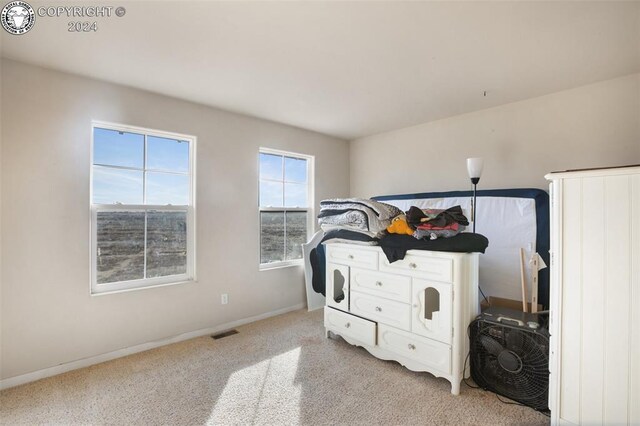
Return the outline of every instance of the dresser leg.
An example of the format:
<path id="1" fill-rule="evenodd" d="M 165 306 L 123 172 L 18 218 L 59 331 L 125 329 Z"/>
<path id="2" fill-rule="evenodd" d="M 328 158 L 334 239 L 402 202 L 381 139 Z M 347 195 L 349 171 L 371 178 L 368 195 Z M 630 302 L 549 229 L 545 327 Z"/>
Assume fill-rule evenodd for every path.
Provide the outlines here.
<path id="1" fill-rule="evenodd" d="M 451 384 L 451 393 L 454 395 L 459 395 L 460 391 L 460 382 L 455 382 Z"/>

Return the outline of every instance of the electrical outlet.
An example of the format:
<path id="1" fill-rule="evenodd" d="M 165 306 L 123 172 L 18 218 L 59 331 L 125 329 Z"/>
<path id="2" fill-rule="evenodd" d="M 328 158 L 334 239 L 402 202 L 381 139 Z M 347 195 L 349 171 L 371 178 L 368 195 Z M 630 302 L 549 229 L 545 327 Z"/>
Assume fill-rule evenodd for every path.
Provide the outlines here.
<path id="1" fill-rule="evenodd" d="M 224 304 L 222 305 L 228 304 L 228 293 L 227 295 L 226 293 L 221 295 L 221 304 Z"/>

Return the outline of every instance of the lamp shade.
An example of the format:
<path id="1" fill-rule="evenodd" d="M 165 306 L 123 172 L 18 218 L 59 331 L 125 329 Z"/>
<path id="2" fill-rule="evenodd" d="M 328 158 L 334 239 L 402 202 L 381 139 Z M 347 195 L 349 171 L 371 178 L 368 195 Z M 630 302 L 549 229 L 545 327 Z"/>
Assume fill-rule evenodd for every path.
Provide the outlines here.
<path id="1" fill-rule="evenodd" d="M 470 178 L 480 178 L 483 170 L 484 160 L 483 158 L 467 158 L 467 166 L 468 174 Z"/>

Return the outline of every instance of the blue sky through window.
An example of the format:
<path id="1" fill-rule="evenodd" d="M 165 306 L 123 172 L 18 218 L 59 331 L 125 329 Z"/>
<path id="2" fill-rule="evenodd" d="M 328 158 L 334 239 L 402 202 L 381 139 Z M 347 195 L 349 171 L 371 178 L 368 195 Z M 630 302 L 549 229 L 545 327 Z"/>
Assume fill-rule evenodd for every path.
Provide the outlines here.
<path id="1" fill-rule="evenodd" d="M 98 164 L 127 167 L 142 168 L 144 163 L 144 135 L 99 128 L 94 128 L 94 148 L 93 152 L 94 160 L 94 164 Z"/>
<path id="2" fill-rule="evenodd" d="M 279 155 L 266 154 L 262 153 L 260 155 L 260 179 L 282 180 L 283 173 L 282 170 L 283 165 L 282 164 L 283 157 Z"/>
<path id="3" fill-rule="evenodd" d="M 260 206 L 265 207 L 307 207 L 307 159 L 296 158 L 273 154 L 260 153 L 260 186 L 259 190 L 260 198 Z"/>
<path id="4" fill-rule="evenodd" d="M 98 204 L 113 204 L 117 203 L 126 204 L 143 204 L 143 172 L 139 171 L 118 169 L 108 167 L 94 166 L 93 173 L 93 203 Z"/>
<path id="5" fill-rule="evenodd" d="M 147 169 L 161 170 L 179 172 L 188 172 L 189 168 L 189 146 L 188 142 L 163 138 L 152 136 L 147 136 Z"/>
<path id="6" fill-rule="evenodd" d="M 307 184 L 289 183 L 284 183 L 285 203 L 285 207 L 307 207 Z"/>
<path id="7" fill-rule="evenodd" d="M 265 207 L 269 206 L 273 207 L 277 207 L 282 206 L 283 198 L 283 186 L 281 182 L 277 182 L 265 180 L 260 180 L 260 205 Z"/>
<path id="8" fill-rule="evenodd" d="M 189 179 L 187 175 L 172 174 L 155 172 L 147 172 L 146 189 L 146 204 L 161 205 L 171 204 L 174 205 L 189 205 Z"/>
<path id="9" fill-rule="evenodd" d="M 289 157 L 285 157 L 285 181 L 290 182 L 307 183 L 307 160 L 303 159 L 293 158 Z"/>
<path id="10" fill-rule="evenodd" d="M 147 136 L 146 157 L 146 166 L 144 157 L 145 153 L 144 135 L 140 134 L 100 128 L 94 128 L 93 167 L 93 204 L 144 204 L 144 192 L 146 187 L 146 204 L 157 205 L 189 205 L 189 142 L 152 136 Z M 168 171 L 173 173 L 163 173 L 158 170 Z M 121 167 L 135 169 L 122 169 Z"/>

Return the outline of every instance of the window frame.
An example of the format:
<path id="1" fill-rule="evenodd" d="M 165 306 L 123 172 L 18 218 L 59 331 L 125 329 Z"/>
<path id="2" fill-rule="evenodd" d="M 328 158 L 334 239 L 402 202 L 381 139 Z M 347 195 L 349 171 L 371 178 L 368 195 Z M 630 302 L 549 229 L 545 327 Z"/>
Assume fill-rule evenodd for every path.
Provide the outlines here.
<path id="1" fill-rule="evenodd" d="M 282 212 L 286 215 L 287 212 L 307 212 L 306 231 L 306 243 L 314 232 L 315 217 L 314 213 L 315 209 L 314 194 L 315 183 L 314 180 L 315 156 L 311 155 L 263 147 L 259 147 L 257 159 L 258 165 L 258 196 L 257 200 L 258 206 L 258 225 L 259 231 L 258 235 L 259 239 L 258 249 L 259 271 L 295 266 L 300 266 L 304 264 L 304 258 L 266 263 L 261 263 L 261 240 L 262 236 L 261 217 L 261 212 Z M 262 207 L 260 204 L 260 154 L 266 154 L 299 159 L 306 160 L 307 168 L 307 207 Z M 284 245 L 286 251 L 286 227 Z M 287 181 L 284 180 L 280 181 L 275 181 L 283 184 Z"/>
<path id="2" fill-rule="evenodd" d="M 90 217 L 90 294 L 93 296 L 159 287 L 193 282 L 197 281 L 196 274 L 196 168 L 195 159 L 197 138 L 194 136 L 129 125 L 108 122 L 96 120 L 91 120 L 89 197 Z M 94 133 L 96 128 L 144 135 L 144 161 L 142 169 L 116 166 L 105 166 L 126 170 L 142 170 L 143 174 L 154 169 L 146 169 L 146 151 L 147 137 L 151 136 L 189 142 L 189 169 L 187 173 L 189 180 L 189 203 L 185 205 L 118 204 L 93 204 L 94 163 Z M 112 212 L 110 211 L 135 212 L 172 211 L 185 211 L 187 219 L 187 244 L 186 273 L 182 274 L 97 284 L 97 217 L 99 212 Z M 145 228 L 145 271 L 147 254 L 146 247 L 146 225 Z"/>

